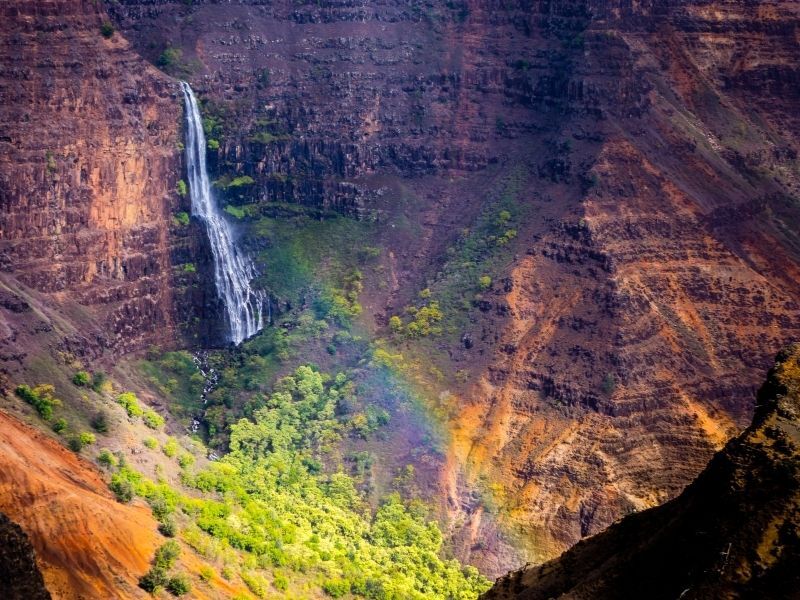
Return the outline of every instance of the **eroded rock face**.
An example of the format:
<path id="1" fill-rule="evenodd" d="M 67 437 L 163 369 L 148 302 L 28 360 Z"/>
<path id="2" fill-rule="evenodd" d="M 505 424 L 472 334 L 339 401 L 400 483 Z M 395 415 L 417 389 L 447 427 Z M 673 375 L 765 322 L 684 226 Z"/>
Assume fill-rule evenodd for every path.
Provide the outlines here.
<path id="1" fill-rule="evenodd" d="M 181 68 L 223 121 L 216 172 L 251 175 L 256 184 L 227 192 L 231 202 L 290 201 L 380 219 L 388 196 L 379 197 L 388 181 L 399 181 L 418 198 L 419 212 L 408 216 L 420 230 L 413 248 L 392 248 L 398 276 L 375 319 L 381 324 L 421 288 L 435 285 L 448 245 L 506 180 L 512 180 L 527 219 L 519 224 L 513 261 L 474 306 L 460 345 L 441 348 L 452 368 L 472 371 L 474 385 L 456 393 L 451 454 L 441 480 L 460 555 L 498 573 L 511 561 L 546 559 L 626 513 L 663 502 L 678 493 L 727 439 L 750 420 L 752 392 L 775 349 L 800 336 L 800 240 L 798 236 L 798 70 L 795 58 L 799 11 L 792 3 L 702 2 L 463 2 L 435 3 L 290 2 L 192 3 L 126 0 L 109 6 L 116 21 L 143 54 L 155 61 L 169 44 L 182 49 Z M 474 490 L 487 481 L 499 486 L 491 516 Z M 519 556 L 505 541 L 516 532 L 525 551 Z"/>
<path id="2" fill-rule="evenodd" d="M 49 324 L 85 353 L 96 353 L 105 348 L 128 350 L 159 342 L 173 341 L 180 317 L 173 305 L 172 265 L 187 241 L 170 233 L 173 212 L 179 210 L 179 199 L 174 189 L 180 174 L 180 104 L 175 83 L 140 58 L 118 33 L 106 39 L 100 29 L 108 19 L 99 2 L 77 0 L 5 1 L 0 9 L 4 24 L 0 37 L 0 122 L 4 123 L 0 145 L 0 267 L 4 284 L 24 294 L 33 294 L 49 306 L 67 306 L 75 332 L 53 320 Z"/>
<path id="3" fill-rule="evenodd" d="M 623 519 L 603 532 L 574 546 L 560 557 L 540 567 L 523 569 L 500 579 L 484 599 L 542 599 L 557 598 L 592 599 L 629 598 L 795 598 L 800 584 L 800 539 L 798 535 L 800 491 L 800 345 L 781 353 L 758 395 L 758 408 L 752 425 L 717 454 L 697 479 L 677 498 L 664 505 Z"/>

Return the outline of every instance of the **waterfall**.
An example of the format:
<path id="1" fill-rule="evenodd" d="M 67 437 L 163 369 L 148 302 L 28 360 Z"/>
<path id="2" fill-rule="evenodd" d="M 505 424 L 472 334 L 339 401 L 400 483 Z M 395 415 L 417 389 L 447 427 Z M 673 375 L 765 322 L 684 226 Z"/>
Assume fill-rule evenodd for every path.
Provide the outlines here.
<path id="1" fill-rule="evenodd" d="M 235 247 L 230 226 L 223 216 L 213 197 L 206 166 L 206 142 L 197 101 L 189 85 L 185 82 L 181 82 L 185 105 L 185 112 L 187 128 L 185 149 L 192 214 L 203 222 L 208 235 L 213 257 L 216 290 L 224 304 L 230 328 L 229 339 L 237 345 L 263 328 L 261 294 L 250 287 L 250 282 L 256 273 L 252 261 Z"/>

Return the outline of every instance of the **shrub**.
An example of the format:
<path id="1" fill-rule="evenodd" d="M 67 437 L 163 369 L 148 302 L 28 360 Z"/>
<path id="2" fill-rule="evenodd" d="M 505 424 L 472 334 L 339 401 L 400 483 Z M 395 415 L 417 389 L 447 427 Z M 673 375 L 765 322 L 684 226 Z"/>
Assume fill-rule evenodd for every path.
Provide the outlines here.
<path id="1" fill-rule="evenodd" d="M 167 590 L 172 594 L 176 596 L 183 596 L 191 590 L 191 585 L 185 574 L 178 574 L 168 579 L 166 586 Z"/>
<path id="2" fill-rule="evenodd" d="M 220 146 L 220 144 L 218 140 L 212 138 L 207 141 L 207 148 L 210 150 L 218 150 Z"/>
<path id="3" fill-rule="evenodd" d="M 240 576 L 251 592 L 260 598 L 264 598 L 268 590 L 268 582 L 264 577 L 254 572 L 242 572 Z"/>
<path id="4" fill-rule="evenodd" d="M 180 554 L 180 546 L 176 541 L 170 540 L 161 546 L 156 552 L 154 559 L 154 566 L 171 569 Z"/>
<path id="5" fill-rule="evenodd" d="M 162 448 L 163 453 L 168 457 L 172 458 L 176 455 L 179 449 L 179 444 L 174 438 L 170 437 L 167 442 Z"/>
<path id="6" fill-rule="evenodd" d="M 182 468 L 186 468 L 194 464 L 195 460 L 194 456 L 188 453 L 182 453 L 178 460 L 179 466 Z"/>
<path id="7" fill-rule="evenodd" d="M 52 428 L 56 433 L 60 433 L 66 429 L 68 425 L 67 421 L 63 418 L 59 418 L 53 423 Z"/>
<path id="8" fill-rule="evenodd" d="M 401 319 L 398 315 L 393 315 L 389 320 L 389 326 L 392 332 L 396 333 L 400 333 L 403 328 L 403 324 Z"/>
<path id="9" fill-rule="evenodd" d="M 491 287 L 492 283 L 492 279 L 489 275 L 484 275 L 479 278 L 478 285 L 479 283 L 479 288 L 483 291 L 487 290 Z"/>
<path id="10" fill-rule="evenodd" d="M 164 418 L 157 413 L 151 409 L 146 409 L 143 414 L 143 420 L 146 426 L 152 429 L 160 429 L 165 424 Z"/>
<path id="11" fill-rule="evenodd" d="M 113 36 L 115 30 L 111 22 L 107 21 L 104 21 L 101 26 L 100 32 L 104 38 L 109 39 Z"/>
<path id="12" fill-rule="evenodd" d="M 199 573 L 198 573 L 201 580 L 207 582 L 211 581 L 214 577 L 214 572 L 212 568 L 206 565 L 200 566 Z"/>
<path id="13" fill-rule="evenodd" d="M 616 382 L 614 377 L 612 373 L 607 373 L 603 380 L 602 384 L 602 388 L 605 394 L 609 395 L 613 394 L 616 387 Z"/>
<path id="14" fill-rule="evenodd" d="M 16 394 L 36 409 L 38 413 L 43 419 L 48 420 L 52 417 L 54 407 L 61 405 L 61 401 L 54 397 L 54 386 L 47 384 L 41 384 L 32 389 L 27 385 L 20 385 L 15 389 Z"/>
<path id="15" fill-rule="evenodd" d="M 180 62 L 182 58 L 182 52 L 179 48 L 167 47 L 157 59 L 157 66 L 164 68 L 169 68 L 177 66 Z"/>
<path id="16" fill-rule="evenodd" d="M 143 409 L 139 406 L 138 399 L 134 393 L 130 392 L 124 392 L 117 397 L 117 402 L 124 407 L 129 417 L 133 418 L 143 415 Z"/>
<path id="17" fill-rule="evenodd" d="M 155 567 L 151 567 L 151 569 L 143 576 L 139 580 L 139 587 L 152 594 L 165 585 L 168 580 L 167 576 L 163 569 L 158 569 Z"/>
<path id="18" fill-rule="evenodd" d="M 78 436 L 72 436 L 68 441 L 68 446 L 72 451 L 76 452 L 80 452 L 83 448 L 83 444 Z"/>
<path id="19" fill-rule="evenodd" d="M 96 442 L 96 438 L 94 434 L 90 432 L 81 432 L 78 437 L 79 440 L 82 446 L 92 445 Z"/>
<path id="20" fill-rule="evenodd" d="M 109 428 L 107 414 L 103 411 L 98 411 L 92 418 L 90 424 L 94 430 L 100 433 L 107 433 Z"/>
<path id="21" fill-rule="evenodd" d="M 110 488 L 119 502 L 126 503 L 130 502 L 134 496 L 134 490 L 131 482 L 115 474 L 112 478 Z"/>
<path id="22" fill-rule="evenodd" d="M 186 183 L 183 179 L 179 179 L 176 185 L 176 190 L 177 194 L 181 197 L 185 197 L 188 192 L 188 187 Z M 183 212 L 178 214 L 186 215 L 186 221 L 185 224 L 181 218 L 181 223 L 188 226 L 188 217 L 187 213 Z"/>
<path id="23" fill-rule="evenodd" d="M 177 526 L 175 522 L 172 518 L 167 517 L 159 524 L 158 528 L 159 532 L 166 537 L 172 538 L 176 535 L 177 531 Z"/>
<path id="24" fill-rule="evenodd" d="M 82 387 L 87 386 L 91 383 L 91 378 L 90 374 L 86 371 L 77 371 L 73 377 L 72 382 L 76 385 Z"/>
<path id="25" fill-rule="evenodd" d="M 156 449 L 158 446 L 158 442 L 154 437 L 150 436 L 144 438 L 143 443 L 146 447 L 152 450 Z"/>
<path id="26" fill-rule="evenodd" d="M 275 573 L 274 576 L 273 583 L 274 587 L 280 591 L 287 591 L 289 583 L 288 578 L 284 575 L 280 573 Z"/>
<path id="27" fill-rule="evenodd" d="M 101 372 L 97 372 L 93 374 L 92 385 L 92 389 L 96 392 L 100 393 L 106 391 L 110 391 L 111 387 L 111 384 L 107 377 L 105 373 Z"/>
<path id="28" fill-rule="evenodd" d="M 188 226 L 190 222 L 190 217 L 188 213 L 184 211 L 180 211 L 182 212 L 175 213 L 173 216 L 175 223 L 181 226 Z"/>
<path id="29" fill-rule="evenodd" d="M 98 456 L 98 462 L 103 466 L 109 468 L 117 466 L 117 459 L 110 450 L 106 449 L 102 449 Z"/>
<path id="30" fill-rule="evenodd" d="M 337 579 L 335 580 L 330 580 L 323 583 L 322 588 L 327 595 L 336 598 L 340 598 L 351 591 L 349 582 L 343 579 Z"/>
<path id="31" fill-rule="evenodd" d="M 441 327 L 435 324 L 440 322 L 443 318 L 443 314 L 440 309 L 438 302 L 432 301 L 427 305 L 420 308 L 414 313 L 414 319 L 406 327 L 406 332 L 408 336 L 414 338 L 437 334 L 441 333 Z"/>

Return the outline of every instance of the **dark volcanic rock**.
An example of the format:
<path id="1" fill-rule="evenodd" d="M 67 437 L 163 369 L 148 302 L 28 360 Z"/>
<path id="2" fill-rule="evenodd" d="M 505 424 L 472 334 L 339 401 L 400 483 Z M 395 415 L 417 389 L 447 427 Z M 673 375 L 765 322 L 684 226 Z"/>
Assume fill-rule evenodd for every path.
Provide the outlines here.
<path id="1" fill-rule="evenodd" d="M 34 551 L 28 537 L 22 529 L 5 515 L 0 512 L 0 598 L 7 600 L 48 600 L 52 597 L 47 590 L 41 573 L 36 563 Z"/>

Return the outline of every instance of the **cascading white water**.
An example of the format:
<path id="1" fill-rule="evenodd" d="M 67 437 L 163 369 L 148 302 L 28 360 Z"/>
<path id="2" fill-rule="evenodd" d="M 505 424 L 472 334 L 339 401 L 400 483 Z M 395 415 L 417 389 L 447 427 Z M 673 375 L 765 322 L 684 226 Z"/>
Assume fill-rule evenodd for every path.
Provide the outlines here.
<path id="1" fill-rule="evenodd" d="M 263 328 L 261 294 L 251 288 L 250 283 L 256 272 L 250 259 L 236 249 L 230 227 L 213 198 L 206 166 L 206 142 L 197 101 L 189 85 L 185 82 L 181 82 L 184 99 L 187 128 L 185 148 L 192 213 L 204 223 L 209 239 L 213 257 L 216 289 L 225 306 L 230 328 L 229 339 L 237 345 Z"/>

